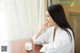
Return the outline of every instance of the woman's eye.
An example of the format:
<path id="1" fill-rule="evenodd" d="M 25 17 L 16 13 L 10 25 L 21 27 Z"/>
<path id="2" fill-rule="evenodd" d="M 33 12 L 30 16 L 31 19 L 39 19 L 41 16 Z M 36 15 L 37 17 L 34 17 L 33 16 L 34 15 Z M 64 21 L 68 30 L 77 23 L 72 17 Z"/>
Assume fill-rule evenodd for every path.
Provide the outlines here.
<path id="1" fill-rule="evenodd" d="M 46 16 L 49 17 L 49 15 Z"/>

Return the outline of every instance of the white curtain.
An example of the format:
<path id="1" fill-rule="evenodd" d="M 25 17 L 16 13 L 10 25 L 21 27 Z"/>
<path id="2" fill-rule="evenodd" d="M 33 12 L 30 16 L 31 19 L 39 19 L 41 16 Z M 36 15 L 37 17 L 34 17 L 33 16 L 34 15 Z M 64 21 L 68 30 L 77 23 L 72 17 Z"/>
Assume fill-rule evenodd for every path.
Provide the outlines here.
<path id="1" fill-rule="evenodd" d="M 0 8 L 0 37 L 1 35 L 0 40 L 6 41 L 4 40 L 14 40 L 21 39 L 29 37 L 33 37 L 36 32 L 38 31 L 42 24 L 43 24 L 44 20 L 45 13 L 43 12 L 45 12 L 45 8 L 43 8 L 47 6 L 43 3 L 45 3 L 45 0 L 0 0 L 0 5 L 1 3 Z"/>

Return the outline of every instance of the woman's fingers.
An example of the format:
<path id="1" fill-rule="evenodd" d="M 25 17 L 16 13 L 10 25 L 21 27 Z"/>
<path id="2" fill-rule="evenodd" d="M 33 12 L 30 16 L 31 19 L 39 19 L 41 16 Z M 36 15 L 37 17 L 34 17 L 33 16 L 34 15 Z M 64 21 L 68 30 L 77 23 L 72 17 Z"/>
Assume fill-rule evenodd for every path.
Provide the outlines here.
<path id="1" fill-rule="evenodd" d="M 44 24 L 47 28 L 48 26 L 49 21 L 47 19 Z"/>

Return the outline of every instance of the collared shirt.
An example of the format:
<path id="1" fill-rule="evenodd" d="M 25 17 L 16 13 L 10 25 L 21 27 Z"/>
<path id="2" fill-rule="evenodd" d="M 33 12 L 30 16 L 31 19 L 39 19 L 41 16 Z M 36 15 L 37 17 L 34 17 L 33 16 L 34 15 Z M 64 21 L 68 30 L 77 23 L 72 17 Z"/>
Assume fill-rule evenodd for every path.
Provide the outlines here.
<path id="1" fill-rule="evenodd" d="M 36 36 L 33 37 L 33 42 L 34 42 L 34 44 L 43 45 L 42 49 L 39 51 L 44 53 L 74 53 L 74 38 L 73 38 L 73 34 L 72 31 L 70 29 L 67 29 L 71 33 L 72 41 L 71 42 L 70 35 L 65 30 L 62 30 L 59 26 L 55 34 L 55 37 L 54 37 L 54 26 L 50 27 L 46 32 L 40 35 L 37 39 L 35 39 Z M 44 45 L 43 44 L 44 44 Z"/>

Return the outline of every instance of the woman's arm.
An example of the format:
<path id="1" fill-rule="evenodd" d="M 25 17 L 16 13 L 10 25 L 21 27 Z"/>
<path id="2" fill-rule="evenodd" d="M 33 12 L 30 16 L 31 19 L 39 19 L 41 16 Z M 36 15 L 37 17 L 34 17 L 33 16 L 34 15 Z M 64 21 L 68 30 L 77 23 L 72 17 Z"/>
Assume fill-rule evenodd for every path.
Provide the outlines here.
<path id="1" fill-rule="evenodd" d="M 46 20 L 42 27 L 39 31 L 35 36 L 35 39 L 37 39 L 45 30 L 49 28 L 48 24 L 48 20 L 47 22 Z"/>
<path id="2" fill-rule="evenodd" d="M 48 29 L 49 25 L 48 27 L 48 23 L 47 20 L 39 31 L 33 38 L 33 40 L 34 44 L 41 45 L 44 43 L 45 43 L 49 42 L 47 41 L 48 39 L 49 30 L 48 30 L 44 33 L 43 34 L 44 30 Z"/>

